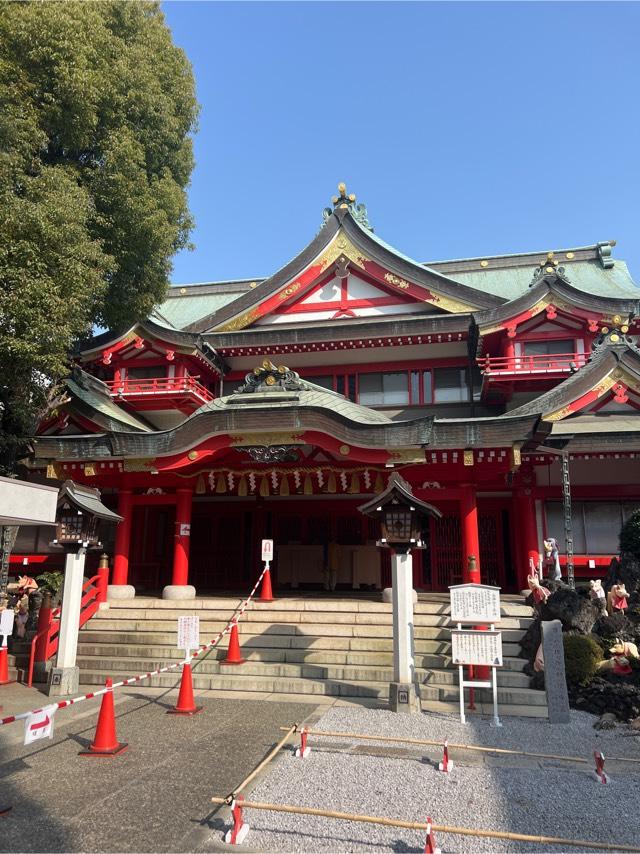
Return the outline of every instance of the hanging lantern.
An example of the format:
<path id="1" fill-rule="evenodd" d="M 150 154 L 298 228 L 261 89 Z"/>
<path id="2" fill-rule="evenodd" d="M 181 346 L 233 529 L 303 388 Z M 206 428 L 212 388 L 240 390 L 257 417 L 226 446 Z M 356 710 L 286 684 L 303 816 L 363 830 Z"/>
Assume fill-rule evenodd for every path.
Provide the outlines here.
<path id="1" fill-rule="evenodd" d="M 304 479 L 304 495 L 313 495 L 313 487 L 311 478 L 309 474 L 307 474 Z"/>
<path id="2" fill-rule="evenodd" d="M 199 495 L 205 494 L 206 488 L 205 481 L 203 475 L 200 475 L 197 480 L 196 484 L 195 493 Z"/>
<path id="3" fill-rule="evenodd" d="M 217 494 L 221 494 L 226 493 L 226 481 L 224 475 L 221 473 L 219 473 L 216 480 L 216 488 L 215 490 Z"/>
<path id="4" fill-rule="evenodd" d="M 281 478 L 280 487 L 279 492 L 280 496 L 289 496 L 290 492 L 288 478 L 284 473 Z"/>
<path id="5" fill-rule="evenodd" d="M 238 489 L 238 496 L 243 497 L 247 496 L 248 492 L 247 484 L 246 479 L 244 475 L 242 475 L 239 482 Z"/>
<path id="6" fill-rule="evenodd" d="M 260 484 L 259 493 L 261 497 L 266 497 L 270 495 L 269 483 L 266 475 L 263 475 Z"/>
<path id="7" fill-rule="evenodd" d="M 360 493 L 360 480 L 359 475 L 354 473 L 352 476 L 350 485 L 348 491 L 351 494 L 356 494 Z"/>
<path id="8" fill-rule="evenodd" d="M 337 487 L 336 479 L 335 474 L 331 472 L 328 479 L 327 484 L 327 491 L 330 493 L 336 493 Z"/>

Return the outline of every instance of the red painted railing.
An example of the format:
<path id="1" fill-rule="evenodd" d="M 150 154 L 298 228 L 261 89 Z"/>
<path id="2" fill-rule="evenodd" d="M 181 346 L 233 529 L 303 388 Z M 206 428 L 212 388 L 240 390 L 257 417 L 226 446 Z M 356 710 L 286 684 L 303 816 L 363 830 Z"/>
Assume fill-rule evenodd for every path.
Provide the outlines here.
<path id="1" fill-rule="evenodd" d="M 60 625 L 60 607 L 55 609 L 42 607 L 39 614 L 38 630 L 31 643 L 27 683 L 28 687 L 32 687 L 34 662 L 47 662 L 57 651 Z M 108 568 L 98 570 L 97 574 L 87 581 L 83 586 L 79 627 L 81 628 L 97 611 L 101 603 L 107 601 Z"/>
<path id="2" fill-rule="evenodd" d="M 213 394 L 198 381 L 199 377 L 186 376 L 182 377 L 167 377 L 143 379 L 139 378 L 127 378 L 119 380 L 105 381 L 113 397 L 124 396 L 139 396 L 170 395 L 190 393 L 206 402 L 213 399 Z"/>
<path id="3" fill-rule="evenodd" d="M 565 354 L 545 354 L 486 357 L 478 361 L 484 376 L 503 376 L 508 375 L 514 379 L 531 379 L 532 375 L 542 375 L 564 373 L 568 373 L 581 367 L 586 364 L 589 354 L 581 353 L 567 353 Z"/>

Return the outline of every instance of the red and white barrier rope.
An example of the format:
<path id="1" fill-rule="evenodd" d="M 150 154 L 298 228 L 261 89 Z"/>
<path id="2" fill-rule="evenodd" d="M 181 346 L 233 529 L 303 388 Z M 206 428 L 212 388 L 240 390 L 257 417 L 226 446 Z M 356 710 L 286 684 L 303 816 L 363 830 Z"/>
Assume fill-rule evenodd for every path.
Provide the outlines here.
<path id="1" fill-rule="evenodd" d="M 226 625 L 209 643 L 202 645 L 187 658 L 161 668 L 116 682 L 112 686 L 52 704 L 48 708 L 62 709 L 102 695 L 117 688 L 137 683 L 143 680 L 175 669 L 215 647 L 240 619 L 256 592 L 266 570 L 266 566 L 260 574 L 248 597 L 243 602 Z M 37 709 L 0 718 L 0 726 L 12 723 L 25 718 L 42 710 Z"/>

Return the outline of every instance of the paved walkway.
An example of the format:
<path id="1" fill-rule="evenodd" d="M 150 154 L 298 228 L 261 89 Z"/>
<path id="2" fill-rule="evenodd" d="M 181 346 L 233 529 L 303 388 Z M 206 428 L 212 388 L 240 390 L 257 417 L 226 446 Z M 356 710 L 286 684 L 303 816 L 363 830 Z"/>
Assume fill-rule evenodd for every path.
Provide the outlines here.
<path id="1" fill-rule="evenodd" d="M 100 701 L 90 701 L 57 712 L 55 738 L 23 747 L 24 726 L 20 721 L 0 728 L 0 802 L 13 804 L 12 811 L 0 819 L 0 852 L 24 851 L 71 852 L 180 852 L 197 851 L 212 830 L 202 821 L 212 813 L 211 794 L 230 791 L 247 775 L 282 736 L 279 727 L 303 720 L 317 709 L 317 703 L 301 703 L 299 699 L 269 695 L 256 699 L 218 696 L 220 692 L 209 691 L 196 695 L 205 712 L 191 718 L 164 714 L 175 702 L 177 691 L 136 687 L 115 692 L 118 739 L 129 743 L 129 750 L 115 758 L 77 756 L 92 741 Z M 0 687 L 2 716 L 44 705 L 48 699 L 35 689 L 14 685 Z"/>

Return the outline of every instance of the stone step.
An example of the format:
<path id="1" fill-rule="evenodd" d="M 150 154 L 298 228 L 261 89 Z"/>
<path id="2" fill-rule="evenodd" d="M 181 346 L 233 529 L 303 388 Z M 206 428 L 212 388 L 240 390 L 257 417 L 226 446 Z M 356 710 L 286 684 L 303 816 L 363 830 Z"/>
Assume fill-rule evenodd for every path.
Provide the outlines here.
<path id="1" fill-rule="evenodd" d="M 392 615 L 390 609 L 384 613 L 373 612 L 301 610 L 278 610 L 261 609 L 248 610 L 242 615 L 241 622 L 273 623 L 357 624 L 392 625 Z M 94 621 L 112 623 L 114 619 L 133 620 L 157 623 L 166 620 L 167 627 L 181 616 L 185 616 L 188 611 L 172 609 L 160 612 L 154 609 L 145 609 L 133 608 L 120 615 L 110 608 L 95 615 Z M 233 613 L 230 609 L 212 609 L 202 610 L 192 609 L 188 615 L 196 613 L 203 624 L 218 621 L 226 623 Z M 414 622 L 415 626 L 451 626 L 448 614 L 425 613 L 414 613 Z M 504 616 L 499 625 L 501 629 L 528 628 L 532 621 L 532 617 L 528 615 Z"/>
<path id="2" fill-rule="evenodd" d="M 197 674 L 197 668 L 192 677 L 195 691 L 213 689 L 246 692 L 251 691 L 270 693 L 284 693 L 306 695 L 323 695 L 358 698 L 371 698 L 388 699 L 389 682 L 346 682 L 326 679 L 249 675 L 243 676 L 239 668 L 229 668 L 230 673 L 206 674 Z M 179 672 L 172 672 L 145 679 L 140 685 L 145 686 L 173 688 L 179 684 Z M 87 685 L 104 685 L 105 674 L 100 670 L 83 670 L 81 682 Z M 424 688 L 428 699 L 438 700 L 439 696 L 439 688 Z M 114 682 L 126 679 L 130 674 L 122 672 L 111 673 Z"/>
<path id="3" fill-rule="evenodd" d="M 344 665 L 315 664 L 306 662 L 290 663 L 258 662 L 249 660 L 238 666 L 238 673 L 248 678 L 256 675 L 268 677 L 309 678 L 336 680 L 348 682 L 391 682 L 393 677 L 393 668 L 388 666 L 356 665 L 352 663 Z M 131 659 L 124 662 L 121 658 L 102 658 L 79 656 L 76 663 L 81 670 L 100 670 L 106 674 L 122 669 L 124 663 L 132 675 L 152 671 L 166 664 L 165 660 Z M 427 670 L 418 666 L 416 670 L 416 677 L 421 684 L 430 687 L 448 686 L 457 684 L 457 673 L 453 670 Z M 193 673 L 204 674 L 226 673 L 229 666 L 219 659 L 209 657 L 193 662 Z M 498 672 L 498 687 L 527 688 L 530 682 L 526 675 L 507 671 Z"/>
<path id="4" fill-rule="evenodd" d="M 305 695 L 325 695 L 342 697 L 387 699 L 389 686 L 387 681 L 369 681 L 357 680 L 349 681 L 308 677 L 302 678 L 272 675 L 267 676 L 241 673 L 244 666 L 228 668 L 228 672 L 212 673 L 198 673 L 198 667 L 193 674 L 194 690 L 222 690 L 246 692 L 285 693 Z M 502 714 L 507 714 L 506 708 L 514 707 L 514 714 L 528 714 L 533 709 L 539 710 L 541 716 L 546 714 L 546 702 L 544 693 L 532 689 L 504 687 L 499 689 L 499 701 Z M 457 711 L 459 707 L 457 689 L 422 685 L 420 690 L 423 703 L 435 702 L 448 704 L 451 711 Z M 179 672 L 156 675 L 139 683 L 144 686 L 175 688 L 179 683 Z M 82 669 L 82 685 L 103 685 L 105 677 L 104 671 Z M 476 689 L 476 705 L 489 708 L 492 701 L 491 692 L 484 689 Z M 114 682 L 123 680 L 132 674 L 122 672 L 111 672 Z"/>
<path id="5" fill-rule="evenodd" d="M 379 597 L 375 600 L 355 598 L 326 599 L 322 596 L 317 599 L 289 597 L 279 598 L 270 603 L 264 603 L 257 599 L 253 600 L 248 608 L 253 611 L 270 611 L 276 609 L 282 611 L 369 613 L 391 613 L 391 603 L 381 603 Z M 192 613 L 196 611 L 223 610 L 228 614 L 234 611 L 244 600 L 238 597 L 217 597 L 182 600 L 165 600 L 157 598 L 138 597 L 130 600 L 111 600 L 109 606 L 111 611 L 152 610 L 167 612 Z M 435 614 L 444 615 L 450 613 L 448 594 L 440 600 L 433 600 L 430 595 L 429 601 L 419 601 L 414 607 L 415 614 Z M 525 605 L 521 597 L 502 597 L 501 608 L 502 616 L 531 616 L 531 608 Z"/>
<path id="6" fill-rule="evenodd" d="M 533 706 L 505 704 L 499 702 L 499 716 L 516 716 L 534 718 L 547 718 L 547 706 Z M 422 710 L 428 712 L 459 715 L 459 702 L 454 703 L 422 699 Z M 482 703 L 475 701 L 475 711 L 465 707 L 465 714 L 470 716 L 485 715 L 493 715 L 493 703 Z"/>
<path id="7" fill-rule="evenodd" d="M 368 624 L 339 624 L 303 622 L 272 623 L 268 621 L 262 623 L 242 621 L 239 625 L 240 637 L 260 634 L 277 635 L 304 635 L 321 636 L 328 633 L 332 636 L 378 638 L 392 638 L 393 629 L 392 625 Z M 134 632 L 141 635 L 147 632 L 163 632 L 177 637 L 177 626 L 158 620 L 99 619 L 90 621 L 90 629 L 111 630 L 119 633 Z M 436 639 L 449 640 L 451 628 L 443 626 L 416 626 L 414 628 L 414 638 L 419 639 Z M 227 626 L 227 621 L 212 622 L 208 621 L 200 621 L 201 636 L 212 638 Z M 522 629 L 514 628 L 502 631 L 503 642 L 517 642 L 523 635 Z"/>
<path id="8" fill-rule="evenodd" d="M 392 638 L 378 639 L 374 638 L 318 636 L 287 634 L 283 635 L 266 633 L 249 636 L 239 633 L 241 646 L 245 651 L 266 649 L 345 650 L 392 652 Z M 107 631 L 96 631 L 92 629 L 93 621 L 79 633 L 79 643 L 118 645 L 123 647 L 132 645 L 176 647 L 177 633 L 160 632 L 126 633 L 111 630 Z M 434 640 L 417 638 L 415 642 L 416 653 L 449 655 L 451 650 L 450 639 Z M 517 658 L 521 652 L 519 642 L 503 642 L 503 655 Z M 220 643 L 220 647 L 225 648 L 228 643 L 228 634 Z M 201 634 L 203 642 L 208 636 Z"/>
<path id="9" fill-rule="evenodd" d="M 339 664 L 382 666 L 391 666 L 393 662 L 393 655 L 389 644 L 389 651 L 323 650 L 319 649 L 313 652 L 306 650 L 282 648 L 265 648 L 261 649 L 249 648 L 245 645 L 242 651 L 244 657 L 253 661 L 292 663 Z M 99 658 L 119 658 L 124 661 L 132 658 L 149 659 L 166 662 L 182 659 L 185 653 L 174 646 L 121 645 L 110 643 L 79 643 L 78 648 L 78 655 L 88 657 L 93 656 Z M 451 666 L 451 657 L 441 654 L 416 652 L 416 663 L 418 667 L 429 668 L 445 668 Z M 504 669 L 516 672 L 522 671 L 526 663 L 525 659 L 514 657 L 504 658 Z M 207 657 L 226 658 L 226 647 L 219 647 L 208 653 Z"/>

